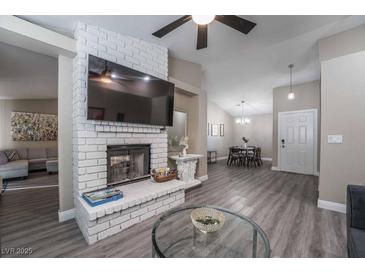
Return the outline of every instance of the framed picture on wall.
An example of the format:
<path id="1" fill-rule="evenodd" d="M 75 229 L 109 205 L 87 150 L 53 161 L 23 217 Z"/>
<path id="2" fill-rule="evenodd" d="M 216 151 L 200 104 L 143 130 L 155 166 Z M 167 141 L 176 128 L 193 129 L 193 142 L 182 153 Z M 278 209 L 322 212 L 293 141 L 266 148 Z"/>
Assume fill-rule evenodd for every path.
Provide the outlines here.
<path id="1" fill-rule="evenodd" d="M 211 136 L 218 136 L 218 125 L 216 124 L 212 124 L 211 127 Z"/>
<path id="2" fill-rule="evenodd" d="M 208 125 L 207 130 L 207 135 L 210 136 L 210 123 L 206 124 Z"/>
<path id="3" fill-rule="evenodd" d="M 220 124 L 220 136 L 222 136 L 223 138 L 224 134 L 224 124 Z"/>

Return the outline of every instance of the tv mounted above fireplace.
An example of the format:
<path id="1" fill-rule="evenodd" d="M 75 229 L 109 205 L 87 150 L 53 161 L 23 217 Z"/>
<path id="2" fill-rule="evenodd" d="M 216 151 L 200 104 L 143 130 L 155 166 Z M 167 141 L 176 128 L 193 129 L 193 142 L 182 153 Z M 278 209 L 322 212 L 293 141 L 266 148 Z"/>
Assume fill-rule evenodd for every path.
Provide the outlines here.
<path id="1" fill-rule="evenodd" d="M 102 120 L 107 121 L 133 123 L 166 126 L 173 126 L 174 94 L 174 84 L 145 73 L 90 55 L 89 54 L 88 77 L 88 112 L 87 114 L 88 120 Z"/>

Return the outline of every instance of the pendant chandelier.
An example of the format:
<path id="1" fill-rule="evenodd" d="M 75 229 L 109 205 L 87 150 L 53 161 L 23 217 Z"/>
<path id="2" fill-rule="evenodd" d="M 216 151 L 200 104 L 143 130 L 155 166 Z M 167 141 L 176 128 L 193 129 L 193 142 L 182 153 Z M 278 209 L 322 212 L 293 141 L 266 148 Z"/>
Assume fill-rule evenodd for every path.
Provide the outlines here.
<path id="1" fill-rule="evenodd" d="M 292 89 L 292 70 L 294 66 L 295 65 L 291 64 L 287 67 L 289 67 L 290 73 L 290 92 L 288 94 L 288 99 L 291 100 L 295 99 L 295 97 L 294 93 Z"/>
<path id="2" fill-rule="evenodd" d="M 238 124 L 245 125 L 250 123 L 250 119 L 246 118 L 245 119 L 244 110 L 244 105 L 245 101 L 241 101 L 241 104 L 237 106 L 241 106 L 241 117 L 236 119 L 236 123 Z"/>

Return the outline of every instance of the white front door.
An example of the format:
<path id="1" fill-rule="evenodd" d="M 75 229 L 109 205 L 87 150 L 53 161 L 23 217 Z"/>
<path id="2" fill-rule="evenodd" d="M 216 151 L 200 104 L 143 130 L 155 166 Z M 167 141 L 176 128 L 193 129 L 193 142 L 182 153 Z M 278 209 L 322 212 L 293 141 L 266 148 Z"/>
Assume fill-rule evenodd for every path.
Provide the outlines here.
<path id="1" fill-rule="evenodd" d="M 316 110 L 303 110 L 305 111 L 285 112 L 279 113 L 279 144 L 280 170 L 285 171 L 306 174 L 314 174 L 315 168 L 315 157 L 316 127 L 315 129 L 316 121 Z"/>

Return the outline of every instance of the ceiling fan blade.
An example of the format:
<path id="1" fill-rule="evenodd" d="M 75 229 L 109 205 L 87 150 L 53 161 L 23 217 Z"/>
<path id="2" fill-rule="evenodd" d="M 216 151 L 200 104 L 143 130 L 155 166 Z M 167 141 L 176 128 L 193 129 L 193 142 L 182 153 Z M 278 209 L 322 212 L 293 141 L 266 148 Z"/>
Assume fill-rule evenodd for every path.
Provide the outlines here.
<path id="1" fill-rule="evenodd" d="M 197 50 L 205 48 L 207 48 L 208 29 L 208 25 L 198 25 L 197 40 Z"/>
<path id="2" fill-rule="evenodd" d="M 214 19 L 224 24 L 241 32 L 245 34 L 248 34 L 256 25 L 256 23 L 252 22 L 242 18 L 235 15 L 217 15 Z"/>
<path id="3" fill-rule="evenodd" d="M 190 15 L 185 15 L 160 29 L 152 34 L 153 35 L 159 38 L 163 37 L 164 36 L 192 19 L 192 16 Z"/>

